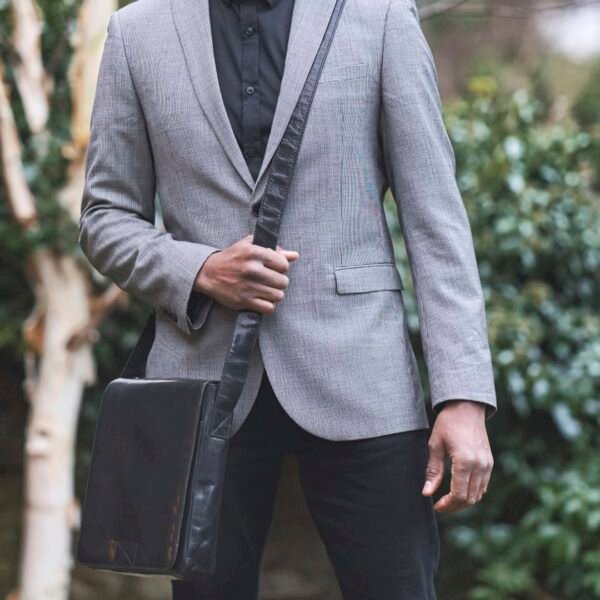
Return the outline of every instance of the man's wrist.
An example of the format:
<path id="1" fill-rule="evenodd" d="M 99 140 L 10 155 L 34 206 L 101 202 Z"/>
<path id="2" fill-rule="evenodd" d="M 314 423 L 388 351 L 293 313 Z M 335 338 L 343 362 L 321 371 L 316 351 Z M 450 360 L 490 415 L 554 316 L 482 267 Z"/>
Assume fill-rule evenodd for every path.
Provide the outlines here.
<path id="1" fill-rule="evenodd" d="M 210 275 L 209 271 L 211 266 L 207 269 L 207 264 L 211 257 L 215 254 L 221 250 L 217 250 L 208 256 L 199 269 L 195 279 L 193 287 L 193 291 L 207 296 L 211 296 L 212 288 Z"/>

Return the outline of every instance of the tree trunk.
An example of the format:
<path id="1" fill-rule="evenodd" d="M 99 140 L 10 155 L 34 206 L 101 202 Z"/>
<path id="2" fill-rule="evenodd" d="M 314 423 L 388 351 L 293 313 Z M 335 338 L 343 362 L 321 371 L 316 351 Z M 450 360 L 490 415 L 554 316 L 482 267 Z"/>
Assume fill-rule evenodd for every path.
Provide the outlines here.
<path id="1" fill-rule="evenodd" d="M 47 251 L 38 251 L 33 259 L 37 279 L 36 288 L 38 307 L 35 314 L 25 323 L 27 338 L 41 326 L 37 315 L 43 315 L 43 335 L 39 366 L 28 368 L 26 384 L 30 406 L 25 448 L 25 507 L 20 578 L 20 600 L 67 600 L 72 562 L 71 553 L 72 527 L 78 523 L 78 507 L 74 491 L 74 463 L 76 430 L 83 388 L 94 379 L 94 365 L 90 346 L 86 344 L 73 349 L 69 348 L 69 341 L 89 320 L 89 305 L 87 277 L 71 256 L 53 256 Z"/>

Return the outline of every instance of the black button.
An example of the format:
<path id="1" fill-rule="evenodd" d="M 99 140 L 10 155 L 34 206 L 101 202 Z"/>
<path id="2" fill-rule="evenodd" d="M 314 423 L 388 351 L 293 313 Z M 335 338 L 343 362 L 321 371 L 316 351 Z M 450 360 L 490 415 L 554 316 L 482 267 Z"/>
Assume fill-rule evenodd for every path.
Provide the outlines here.
<path id="1" fill-rule="evenodd" d="M 248 86 L 246 89 L 247 94 L 251 95 L 254 94 L 255 90 L 256 89 L 252 86 Z"/>
<path id="2" fill-rule="evenodd" d="M 247 37 L 251 36 L 255 31 L 253 27 L 249 26 L 247 27 L 246 27 L 244 31 L 244 35 Z"/>
<path id="3" fill-rule="evenodd" d="M 246 155 L 251 158 L 256 156 L 257 154 L 257 150 L 253 147 L 251 147 L 246 150 Z"/>
<path id="4" fill-rule="evenodd" d="M 261 202 L 260 200 L 252 204 L 252 213 L 256 216 L 258 216 L 261 204 Z"/>

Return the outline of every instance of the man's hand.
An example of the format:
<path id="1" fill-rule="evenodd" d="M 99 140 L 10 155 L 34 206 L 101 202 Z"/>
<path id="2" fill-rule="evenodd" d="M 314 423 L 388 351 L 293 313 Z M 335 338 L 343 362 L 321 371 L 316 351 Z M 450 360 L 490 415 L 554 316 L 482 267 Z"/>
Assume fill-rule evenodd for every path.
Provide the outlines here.
<path id="1" fill-rule="evenodd" d="M 493 461 L 485 425 L 485 404 L 466 400 L 447 401 L 436 419 L 428 442 L 429 459 L 426 471 L 426 480 L 422 493 L 426 496 L 432 496 L 442 481 L 444 470 L 444 460 L 446 453 L 450 458 L 452 463 L 450 492 L 435 502 L 434 509 L 439 512 L 457 512 L 479 501 L 487 489 L 493 465 Z"/>
<path id="2" fill-rule="evenodd" d="M 194 285 L 195 290 L 210 296 L 220 303 L 235 310 L 252 310 L 265 314 L 271 314 L 275 309 L 276 304 L 284 298 L 284 291 L 290 283 L 285 273 L 289 270 L 289 262 L 298 259 L 299 252 L 284 250 L 278 244 L 277 251 L 251 243 L 254 235 L 250 234 L 234 244 L 209 256 L 200 269 Z"/>

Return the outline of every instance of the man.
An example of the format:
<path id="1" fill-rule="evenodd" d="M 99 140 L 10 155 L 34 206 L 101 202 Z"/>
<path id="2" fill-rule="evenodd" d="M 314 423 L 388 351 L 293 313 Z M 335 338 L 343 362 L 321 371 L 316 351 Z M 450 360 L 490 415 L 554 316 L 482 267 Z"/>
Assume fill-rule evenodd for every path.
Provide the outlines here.
<path id="1" fill-rule="evenodd" d="M 308 507 L 325 544 L 345 600 L 435 599 L 433 582 L 440 554 L 435 511 L 454 512 L 482 499 L 493 465 L 484 422 L 497 410 L 483 300 L 468 220 L 456 183 L 454 154 L 443 124 L 434 60 L 421 30 L 415 0 L 347 0 L 314 97 L 284 215 L 277 251 L 252 245 L 252 234 L 273 156 L 300 93 L 334 7 L 335 0 L 139 0 L 111 16 L 95 97 L 80 228 L 80 244 L 94 267 L 157 311 L 156 336 L 147 364 L 147 377 L 219 379 L 237 310 L 250 308 L 264 315 L 243 393 L 234 412 L 215 579 L 209 583 L 173 582 L 173 598 L 256 599 L 261 557 L 269 527 L 282 459 L 287 452 L 296 456 Z M 403 288 L 381 202 L 389 186 L 396 201 L 414 280 L 435 420 L 430 436 L 425 402 L 404 315 Z M 440 487 L 446 454 L 453 460 L 450 490 L 433 505 L 432 494 Z M 155 228 L 154 194 L 159 193 L 165 231 Z"/>

